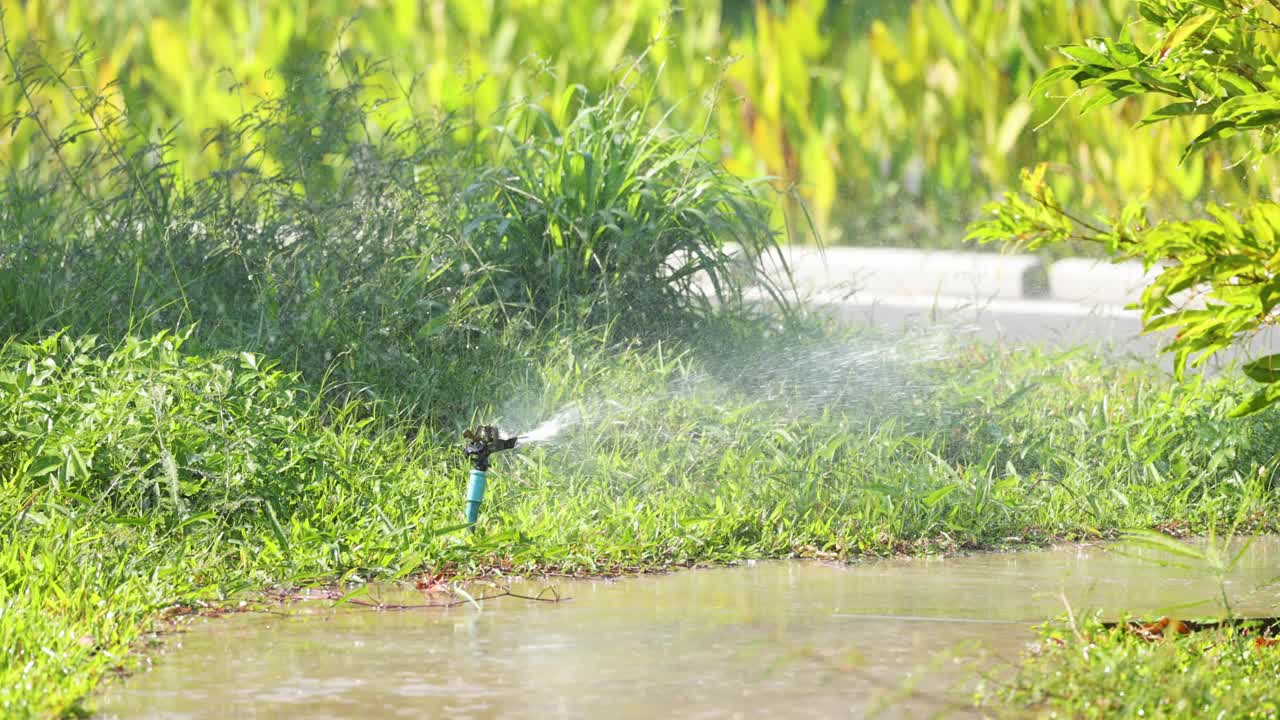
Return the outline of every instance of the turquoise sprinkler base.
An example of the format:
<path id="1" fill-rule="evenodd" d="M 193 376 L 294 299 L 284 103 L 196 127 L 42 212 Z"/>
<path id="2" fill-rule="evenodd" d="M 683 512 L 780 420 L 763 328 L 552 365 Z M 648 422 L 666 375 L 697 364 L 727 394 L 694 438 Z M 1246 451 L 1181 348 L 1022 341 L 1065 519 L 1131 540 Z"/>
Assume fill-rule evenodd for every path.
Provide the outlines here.
<path id="1" fill-rule="evenodd" d="M 477 522 L 481 505 L 486 488 L 487 480 L 487 472 L 473 469 L 471 472 L 467 490 L 466 518 L 469 525 L 473 525 Z"/>
<path id="2" fill-rule="evenodd" d="M 487 425 L 463 432 L 463 436 L 467 441 L 462 450 L 473 466 L 467 490 L 466 517 L 473 531 L 479 515 L 480 508 L 486 488 L 487 472 L 492 454 L 514 448 L 517 442 L 517 437 L 502 438 L 497 426 Z"/>

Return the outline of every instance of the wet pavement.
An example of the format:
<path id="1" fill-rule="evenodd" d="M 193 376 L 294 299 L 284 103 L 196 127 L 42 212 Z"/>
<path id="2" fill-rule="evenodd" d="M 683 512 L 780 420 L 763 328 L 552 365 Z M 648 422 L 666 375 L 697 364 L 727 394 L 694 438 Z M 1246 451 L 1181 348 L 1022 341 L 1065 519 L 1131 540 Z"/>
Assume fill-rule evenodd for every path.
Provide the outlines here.
<path id="1" fill-rule="evenodd" d="M 1077 614 L 1096 611 L 1111 619 L 1126 609 L 1151 615 L 1203 600 L 1203 605 L 1176 611 L 1182 617 L 1218 616 L 1219 586 L 1207 569 L 1171 567 L 1089 546 L 936 559 L 901 559 L 841 567 L 811 562 L 770 562 L 608 581 L 516 580 L 511 590 L 533 595 L 551 585 L 570 600 L 553 604 L 503 597 L 472 606 L 391 611 L 322 608 L 316 602 L 290 607 L 287 616 L 255 614 L 200 620 L 153 660 L 152 669 L 107 685 L 99 706 L 106 718 L 446 717 L 639 718 L 859 717 L 880 711 L 886 718 L 968 714 L 967 700 L 978 677 L 1006 669 L 1035 638 L 1032 625 L 1063 613 L 1066 600 Z M 1276 615 L 1280 539 L 1260 539 L 1228 579 L 1227 590 L 1237 614 Z M 423 603 L 417 591 L 382 588 L 365 597 L 400 603 Z"/>

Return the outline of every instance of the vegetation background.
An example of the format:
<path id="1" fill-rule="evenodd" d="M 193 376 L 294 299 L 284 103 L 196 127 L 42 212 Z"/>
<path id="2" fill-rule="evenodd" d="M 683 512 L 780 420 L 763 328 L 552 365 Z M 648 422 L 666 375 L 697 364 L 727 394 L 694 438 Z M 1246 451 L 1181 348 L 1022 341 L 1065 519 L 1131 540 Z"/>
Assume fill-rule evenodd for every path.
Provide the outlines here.
<path id="1" fill-rule="evenodd" d="M 997 347 L 907 342 L 808 323 L 794 307 L 767 317 L 743 299 L 740 261 L 723 252 L 731 240 L 752 260 L 774 250 L 782 217 L 808 232 L 799 198 L 830 240 L 957 246 L 973 210 L 1016 182 L 1019 167 L 1049 160 L 1055 193 L 1074 208 L 1106 212 L 1142 194 L 1152 215 L 1187 216 L 1202 201 L 1243 202 L 1274 182 L 1266 159 L 1240 167 L 1246 135 L 1213 145 L 1178 166 L 1172 158 L 1204 125 L 1200 116 L 1133 131 L 1148 101 L 1058 111 L 1052 134 L 1032 130 L 1059 110 L 1062 98 L 1027 98 L 1033 79 L 1059 61 L 1046 45 L 1128 30 L 1126 0 L 725 3 L 487 2 L 120 2 L 0 0 L 0 489 L 0 716 L 45 717 L 88 713 L 98 681 L 132 667 L 146 630 L 169 614 L 267 587 L 402 579 L 417 572 L 560 569 L 596 572 L 748 557 L 850 557 L 1112 536 L 1123 527 L 1275 531 L 1278 409 L 1226 422 L 1249 388 L 1230 376 L 1175 384 L 1157 369 L 1078 351 L 1052 356 Z M 575 405 L 586 419 L 555 445 L 506 458 L 477 533 L 461 533 L 459 430 L 481 419 L 528 424 Z M 783 204 L 743 179 L 768 174 Z M 1240 687 L 1232 670 L 1211 687 Z"/>
<path id="2" fill-rule="evenodd" d="M 1061 111 L 1051 132 L 1035 131 L 1059 110 L 1065 98 L 1027 95 L 1036 77 L 1064 60 L 1050 47 L 1094 35 L 1126 36 L 1133 6 L 1129 0 L 715 0 L 609 2 L 598 0 L 395 0 L 352 3 L 339 0 L 139 0 L 105 3 L 88 0 L 3 0 L 6 31 L 14 49 L 39 44 L 48 58 L 85 52 L 78 60 L 84 81 L 115 97 L 133 123 L 173 141 L 172 158 L 198 173 L 216 164 L 218 149 L 201 130 L 229 126 L 261 98 L 305 90 L 325 54 L 386 58 L 367 80 L 370 98 L 399 93 L 412 98 L 402 112 L 464 114 L 475 128 L 495 127 L 505 106 L 533 99 L 559 124 L 573 111 L 562 99 L 575 85 L 602 92 L 632 68 L 655 80 L 645 91 L 651 120 L 668 115 L 675 128 L 707 128 L 703 151 L 742 177 L 769 176 L 778 188 L 804 200 L 829 243 L 959 246 L 965 225 L 999 191 L 1016 187 L 1019 168 L 1048 161 L 1056 194 L 1069 208 L 1112 213 L 1139 196 L 1157 217 L 1213 201 L 1234 202 L 1268 194 L 1276 171 L 1270 160 L 1243 166 L 1242 138 L 1175 165 L 1174 154 L 1205 128 L 1203 118 L 1131 131 L 1153 100 L 1118 106 L 1078 104 Z M 0 155 L 11 158 L 29 152 L 35 128 L 21 127 L 0 143 Z M 48 112 L 66 123 L 78 116 L 73 103 L 50 98 Z M 10 87 L 0 97 L 0 109 L 13 112 L 21 106 L 21 89 Z M 343 85 L 342 65 L 333 65 L 328 81 Z M 791 223 L 793 233 L 807 234 L 808 224 Z"/>

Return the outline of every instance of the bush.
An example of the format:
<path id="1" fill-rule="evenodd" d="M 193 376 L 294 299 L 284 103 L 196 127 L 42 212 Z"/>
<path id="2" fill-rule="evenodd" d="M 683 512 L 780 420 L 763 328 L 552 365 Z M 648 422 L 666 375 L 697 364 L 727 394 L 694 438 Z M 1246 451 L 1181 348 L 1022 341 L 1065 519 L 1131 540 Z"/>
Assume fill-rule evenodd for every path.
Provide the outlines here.
<path id="1" fill-rule="evenodd" d="M 1024 173 L 1022 189 L 989 206 L 990 218 L 974 224 L 969 237 L 1033 248 L 1079 241 L 1095 243 L 1119 259 L 1139 259 L 1155 276 L 1141 297 L 1142 320 L 1146 331 L 1170 330 L 1175 336 L 1163 350 L 1174 354 L 1176 371 L 1180 377 L 1188 365 L 1202 365 L 1218 351 L 1245 344 L 1280 320 L 1280 205 L 1268 199 L 1236 207 L 1211 204 L 1206 217 L 1189 220 L 1153 220 L 1141 198 L 1134 198 L 1120 214 L 1090 220 L 1060 204 L 1043 165 Z M 1240 153 L 1233 163 L 1263 181 L 1256 163 L 1280 151 L 1280 83 L 1275 76 L 1275 54 L 1271 48 L 1280 43 L 1280 5 L 1184 0 L 1141 0 L 1133 34 L 1148 39 L 1144 48 L 1127 33 L 1115 38 L 1091 38 L 1084 44 L 1061 47 L 1069 62 L 1042 75 L 1032 92 L 1069 82 L 1078 87 L 1071 97 L 1090 96 L 1084 110 L 1133 98 L 1156 98 L 1161 104 L 1137 125 L 1172 124 L 1189 117 L 1208 125 L 1183 148 L 1181 162 L 1231 137 Z M 1264 386 L 1236 408 L 1236 415 L 1254 413 L 1280 400 L 1280 355 L 1269 355 L 1246 365 L 1243 372 Z"/>
<path id="2" fill-rule="evenodd" d="M 592 321 L 619 321 L 630 328 L 652 323 L 663 326 L 708 313 L 712 302 L 737 301 L 741 295 L 741 273 L 732 272 L 734 262 L 752 264 L 773 245 L 769 207 L 749 188 L 703 157 L 698 141 L 646 123 L 648 107 L 631 105 L 626 89 L 614 89 L 593 105 L 585 88 L 574 88 L 564 101 L 576 107 L 563 128 L 537 106 L 522 104 L 511 110 L 491 145 L 491 157 L 480 181 L 462 194 L 466 235 L 476 256 L 503 273 L 494 278 L 494 294 L 504 302 L 522 301 L 530 308 L 550 309 Z M 725 250 L 731 241 L 745 256 L 732 259 Z"/>
<path id="3" fill-rule="evenodd" d="M 206 133 L 208 147 L 221 159 L 209 177 L 186 177 L 171 161 L 168 141 L 152 142 L 110 98 L 57 80 L 60 73 L 48 64 L 19 67 L 15 83 L 40 87 L 83 108 L 81 122 L 48 137 L 35 163 L 1 181 L 0 236 L 0 332 L 22 335 L 66 329 L 108 337 L 198 327 L 191 340 L 209 348 L 266 352 L 300 369 L 314 382 L 326 377 L 350 391 L 409 403 L 439 418 L 465 413 L 467 388 L 481 386 L 504 349 L 544 327 L 613 323 L 622 334 L 691 329 L 712 313 L 739 307 L 741 287 L 731 269 L 774 246 L 767 210 L 751 189 L 702 157 L 696 141 L 662 127 L 647 127 L 622 88 L 597 98 L 574 93 L 570 123 L 559 129 L 527 105 L 511 111 L 508 128 L 469 145 L 456 142 L 459 120 L 447 117 L 397 121 L 396 100 L 367 100 L 366 65 L 351 61 L 347 83 L 330 88 L 324 67 L 297 70 L 297 82 L 226 126 Z M 45 127 L 44 105 L 31 99 L 19 124 Z M 732 240 L 745 255 L 734 259 L 723 250 Z"/>

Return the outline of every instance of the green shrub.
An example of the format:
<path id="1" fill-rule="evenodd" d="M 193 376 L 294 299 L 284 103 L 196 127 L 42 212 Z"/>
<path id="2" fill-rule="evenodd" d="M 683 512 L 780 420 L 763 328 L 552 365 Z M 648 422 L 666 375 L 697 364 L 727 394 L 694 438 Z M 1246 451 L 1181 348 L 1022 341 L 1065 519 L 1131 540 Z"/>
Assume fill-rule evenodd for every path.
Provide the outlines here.
<path id="1" fill-rule="evenodd" d="M 1167 220 L 1152 216 L 1142 199 L 1135 197 L 1117 214 L 1088 219 L 1059 200 L 1042 162 L 1034 171 L 1024 171 L 1021 192 L 1010 192 L 987 208 L 991 216 L 971 227 L 970 238 L 1034 249 L 1073 242 L 1092 242 L 1119 259 L 1138 259 L 1153 275 L 1140 301 L 1145 331 L 1170 330 L 1174 336 L 1162 351 L 1173 353 L 1176 374 L 1207 362 L 1216 352 L 1250 343 L 1260 332 L 1277 324 L 1280 280 L 1280 205 L 1266 199 L 1236 207 L 1210 204 L 1204 218 Z M 1167 125 L 1192 117 L 1206 128 L 1183 146 L 1180 163 L 1232 140 L 1244 176 L 1266 181 L 1259 163 L 1280 151 L 1280 82 L 1274 71 L 1276 56 L 1272 48 L 1280 42 L 1280 7 L 1190 0 L 1142 0 L 1132 29 L 1147 40 L 1145 45 L 1132 43 L 1128 27 L 1120 37 L 1091 38 L 1084 44 L 1061 47 L 1069 62 L 1042 75 L 1032 90 L 1037 91 L 1067 82 L 1077 86 L 1071 98 L 1089 96 L 1083 110 L 1140 99 L 1156 105 L 1137 126 Z M 1236 415 L 1252 414 L 1280 400 L 1280 355 L 1269 355 L 1244 366 L 1245 375 L 1264 385 L 1237 408 Z"/>
<path id="2" fill-rule="evenodd" d="M 502 272 L 493 281 L 493 292 L 503 302 L 522 301 L 530 308 L 549 309 L 568 308 L 568 314 L 596 321 L 618 321 L 629 327 L 651 323 L 680 325 L 681 319 L 707 314 L 711 303 L 735 302 L 741 298 L 741 273 L 733 272 L 733 262 L 752 264 L 773 246 L 769 207 L 750 189 L 704 158 L 697 141 L 662 126 L 647 126 L 648 107 L 631 105 L 625 87 L 609 91 L 599 102 L 591 103 L 585 88 L 574 88 L 564 100 L 577 109 L 561 113 L 568 119 L 562 128 L 536 105 L 521 105 L 509 112 L 480 181 L 462 193 L 465 234 L 476 257 Z M 726 243 L 734 242 L 742 256 L 735 259 L 726 254 Z"/>
<path id="3" fill-rule="evenodd" d="M 0 267 L 0 332 L 20 335 L 66 329 L 104 336 L 198 327 L 193 340 L 206 347 L 267 352 L 318 381 L 326 376 L 349 392 L 411 404 L 440 418 L 464 414 L 470 388 L 481 386 L 501 348 L 542 327 L 614 323 L 626 335 L 689 330 L 712 314 L 741 307 L 737 265 L 752 262 L 776 243 L 767 208 L 750 188 L 698 154 L 696 141 L 664 126 L 650 126 L 622 88 L 596 98 L 574 92 L 569 124 L 560 129 L 530 106 L 512 110 L 509 130 L 459 145 L 456 118 L 396 121 L 400 100 L 366 100 L 364 66 L 351 63 L 348 84 L 328 88 L 323 72 L 261 103 L 226 127 L 205 134 L 221 160 L 209 177 L 193 177 L 162 161 L 170 147 L 154 141 L 108 98 L 82 88 L 65 88 L 83 110 L 83 126 L 47 137 L 37 163 L 0 181 Z M 16 81 L 40 84 L 55 76 L 47 65 Z M 37 122 L 42 108 L 33 100 L 27 122 Z M 735 258 L 724 250 L 730 241 L 743 251 Z"/>

